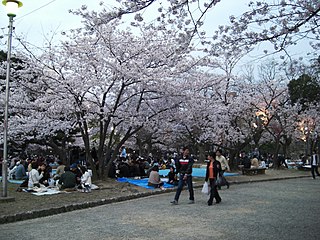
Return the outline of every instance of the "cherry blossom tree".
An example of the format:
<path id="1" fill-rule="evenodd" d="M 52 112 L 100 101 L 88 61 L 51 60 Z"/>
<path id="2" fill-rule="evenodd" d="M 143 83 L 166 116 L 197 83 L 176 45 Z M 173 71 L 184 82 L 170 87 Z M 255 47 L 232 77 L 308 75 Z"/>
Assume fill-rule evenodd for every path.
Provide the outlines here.
<path id="1" fill-rule="evenodd" d="M 304 1 L 297 0 L 248 2 L 250 10 L 239 17 L 230 16 L 230 25 L 222 26 L 210 36 L 203 29 L 206 14 L 222 1 L 191 0 L 172 0 L 164 1 L 144 0 L 138 1 L 118 0 L 119 5 L 111 11 L 103 8 L 103 1 L 101 12 L 90 11 L 84 6 L 73 13 L 83 17 L 83 27 L 73 30 L 65 36 L 69 39 L 61 43 L 61 46 L 52 46 L 39 57 L 30 51 L 16 77 L 11 92 L 11 102 L 14 110 L 10 116 L 12 134 L 19 138 L 44 140 L 59 133 L 64 135 L 62 142 L 66 142 L 73 131 L 79 131 L 85 147 L 88 161 L 94 166 L 90 153 L 94 139 L 97 139 L 97 152 L 99 163 L 99 176 L 103 178 L 105 169 L 117 155 L 120 147 L 134 137 L 138 137 L 139 131 L 143 129 L 151 134 L 155 145 L 169 145 L 187 136 L 191 143 L 200 147 L 208 143 L 223 147 L 232 152 L 233 157 L 242 149 L 253 141 L 257 144 L 261 141 L 272 138 L 277 142 L 290 134 L 295 118 L 288 120 L 290 115 L 295 114 L 296 109 L 288 105 L 286 86 L 279 84 L 279 76 L 265 75 L 269 78 L 250 79 L 237 76 L 235 69 L 242 58 L 252 51 L 254 46 L 262 42 L 270 42 L 276 51 L 285 51 L 289 57 L 288 48 L 303 39 L 310 39 L 311 45 L 316 51 L 319 47 L 319 24 L 318 26 L 320 4 L 318 0 Z M 267 122 L 262 124 L 258 111 L 267 111 Z M 157 12 L 151 16 L 157 20 L 149 22 L 144 11 Z M 194 47 L 195 35 L 200 40 L 201 46 Z M 296 71 L 298 64 L 291 64 L 291 71 Z M 162 137 L 171 135 L 163 141 Z"/>
<path id="2" fill-rule="evenodd" d="M 318 50 L 319 46 L 318 41 L 320 36 L 318 24 L 319 20 L 320 4 L 318 0 L 303 1 L 299 0 L 290 0 L 286 1 L 282 0 L 272 1 L 248 1 L 248 6 L 249 10 L 238 17 L 236 16 L 230 16 L 230 24 L 224 26 L 220 26 L 213 37 L 215 39 L 221 37 L 222 41 L 230 46 L 247 47 L 263 42 L 270 42 L 274 47 L 274 51 L 286 51 L 287 47 L 307 38 L 311 40 L 311 46 Z M 176 24 L 181 29 L 185 31 L 189 31 L 189 36 L 205 36 L 202 28 L 206 15 L 218 4 L 222 4 L 222 0 L 169 0 L 165 1 L 145 0 L 129 1 L 131 0 L 116 0 L 120 4 L 111 11 L 102 11 L 98 16 L 105 21 L 111 21 L 131 14 L 135 15 L 133 22 L 134 25 L 144 21 L 145 11 L 150 11 L 155 8 L 158 10 L 158 22 L 163 25 L 172 24 Z M 85 7 L 80 11 L 73 11 L 77 14 L 88 14 Z M 101 5 L 105 4 L 101 1 Z"/>
<path id="3" fill-rule="evenodd" d="M 92 23 L 90 17 L 85 16 L 84 28 L 73 30 L 69 37 L 69 41 L 63 43 L 61 47 L 53 49 L 36 60 L 33 68 L 40 72 L 38 82 L 47 88 L 46 93 L 37 99 L 37 104 L 49 110 L 53 109 L 58 118 L 68 119 L 70 124 L 77 127 L 80 131 L 84 144 L 89 162 L 93 165 L 90 154 L 92 144 L 91 140 L 93 136 L 98 136 L 98 144 L 97 153 L 99 161 L 99 176 L 104 176 L 105 163 L 111 164 L 110 157 L 115 159 L 121 146 L 144 126 L 151 124 L 165 112 L 177 106 L 174 96 L 175 89 L 171 82 L 176 76 L 185 71 L 194 63 L 192 57 L 188 55 L 186 49 L 180 50 L 184 38 L 176 32 L 145 27 L 138 33 L 134 34 L 127 30 L 121 30 L 121 26 L 118 20 L 106 23 L 97 21 Z M 120 137 L 115 145 L 114 138 L 116 134 Z M 48 100 L 52 95 L 52 100 Z"/>
<path id="4" fill-rule="evenodd" d="M 262 43 L 270 43 L 274 50 L 263 49 L 265 54 L 277 52 L 284 52 L 290 60 L 291 56 L 289 48 L 298 44 L 299 42 L 309 40 L 310 46 L 315 50 L 319 49 L 320 28 L 318 23 L 319 21 L 320 3 L 316 0 L 307 1 L 293 0 L 283 1 L 285 0 L 280 0 L 278 1 L 250 1 L 249 4 L 250 10 L 242 14 L 240 17 L 230 16 L 231 25 L 221 26 L 219 30 L 215 33 L 220 36 L 221 40 L 235 47 L 246 47 L 256 45 Z M 268 45 L 262 45 L 266 47 Z"/>

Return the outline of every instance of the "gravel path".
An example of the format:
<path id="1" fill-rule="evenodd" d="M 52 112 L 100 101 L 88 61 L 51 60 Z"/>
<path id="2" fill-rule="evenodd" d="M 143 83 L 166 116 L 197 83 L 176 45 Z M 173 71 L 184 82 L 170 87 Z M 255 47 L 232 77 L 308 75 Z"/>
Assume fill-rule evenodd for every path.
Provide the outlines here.
<path id="1" fill-rule="evenodd" d="M 168 193 L 122 202 L 41 218 L 13 223 L 0 225 L 0 240 L 39 239 L 80 239 L 162 239 L 220 239 L 232 240 L 267 239 L 313 240 L 320 239 L 319 217 L 320 213 L 319 203 L 320 197 L 320 179 L 314 180 L 310 178 L 305 178 L 244 184 L 231 186 L 229 190 L 221 190 L 222 203 L 208 207 L 206 203 L 207 197 L 200 193 L 200 189 L 195 189 L 196 203 L 192 205 L 188 205 L 188 191 L 183 191 L 181 195 L 179 205 L 173 207 L 169 202 L 173 199 L 174 193 Z"/>

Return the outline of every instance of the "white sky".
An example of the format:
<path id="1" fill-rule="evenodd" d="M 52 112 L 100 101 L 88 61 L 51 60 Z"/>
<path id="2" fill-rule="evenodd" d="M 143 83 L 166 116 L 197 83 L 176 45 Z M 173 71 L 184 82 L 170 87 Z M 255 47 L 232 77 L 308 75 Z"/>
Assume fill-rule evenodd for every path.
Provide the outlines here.
<path id="1" fill-rule="evenodd" d="M 15 31 L 18 36 L 23 36 L 24 39 L 37 46 L 41 46 L 43 44 L 45 37 L 52 37 L 53 33 L 56 32 L 58 36 L 63 31 L 80 26 L 82 19 L 69 13 L 69 9 L 78 9 L 83 5 L 87 5 L 88 9 L 98 11 L 102 8 L 99 4 L 100 0 L 22 0 L 24 6 L 19 9 L 19 13 L 14 19 L 14 23 Z M 212 21 L 207 21 L 208 26 L 222 24 L 227 20 L 229 15 L 238 12 L 238 16 L 246 5 L 247 0 L 222 0 L 222 2 L 218 4 L 218 6 L 213 8 L 210 13 Z M 0 36 L 7 37 L 8 27 L 8 18 L 6 15 L 5 8 L 1 3 L 0 12 Z M 104 6 L 110 9 L 117 4 L 115 0 L 104 0 Z M 5 41 L 1 40 L 2 46 Z M 0 46 L 1 50 L 5 47 Z M 13 47 L 15 44 L 13 38 Z"/>
<path id="2" fill-rule="evenodd" d="M 41 48 L 45 42 L 45 38 L 51 38 L 53 35 L 57 41 L 61 36 L 61 32 L 81 26 L 81 18 L 69 13 L 69 9 L 78 9 L 83 5 L 87 5 L 89 10 L 99 11 L 103 8 L 98 4 L 102 1 L 104 2 L 104 7 L 110 9 L 118 3 L 114 0 L 22 0 L 23 5 L 14 20 L 15 32 L 17 36 L 21 37 L 28 42 L 33 45 Z M 205 30 L 209 33 L 215 31 L 217 26 L 220 25 L 227 24 L 230 15 L 238 16 L 246 10 L 249 0 L 222 0 L 218 5 L 212 8 L 206 16 L 205 25 Z M 0 40 L 0 49 L 6 51 L 6 44 L 8 28 L 8 18 L 5 11 L 5 7 L 1 4 L 0 9 L 0 37 L 3 36 Z M 147 11 L 143 14 L 143 18 L 150 19 L 156 18 L 154 12 Z M 13 38 L 13 52 L 15 47 L 19 45 L 19 42 Z"/>
<path id="3" fill-rule="evenodd" d="M 54 31 L 60 34 L 61 31 L 81 26 L 81 18 L 69 13 L 69 9 L 77 9 L 86 4 L 91 9 L 99 10 L 99 0 L 22 0 L 23 5 L 14 19 L 14 23 L 15 31 L 18 36 L 23 36 L 25 40 L 37 46 L 41 46 L 46 36 L 51 37 Z M 5 35 L 7 38 L 8 27 L 8 18 L 5 11 L 5 6 L 1 4 L 0 13 L 0 35 Z M 13 40 L 13 46 L 15 45 L 14 38 Z"/>

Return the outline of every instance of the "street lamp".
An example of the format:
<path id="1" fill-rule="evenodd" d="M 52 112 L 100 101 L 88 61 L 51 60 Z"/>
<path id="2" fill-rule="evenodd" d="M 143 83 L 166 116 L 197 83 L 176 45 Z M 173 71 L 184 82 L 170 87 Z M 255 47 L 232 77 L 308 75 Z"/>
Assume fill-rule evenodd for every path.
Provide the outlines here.
<path id="1" fill-rule="evenodd" d="M 8 44 L 7 57 L 7 62 L 6 81 L 5 100 L 4 121 L 3 150 L 2 174 L 3 189 L 2 196 L 3 197 L 7 197 L 7 170 L 8 164 L 7 166 L 8 159 L 7 142 L 8 142 L 7 138 L 8 132 L 8 113 L 9 93 L 9 89 L 10 71 L 11 49 L 12 39 L 13 19 L 16 15 L 19 7 L 23 5 L 21 1 L 15 0 L 2 0 L 2 4 L 6 6 L 7 15 L 9 18 Z"/>

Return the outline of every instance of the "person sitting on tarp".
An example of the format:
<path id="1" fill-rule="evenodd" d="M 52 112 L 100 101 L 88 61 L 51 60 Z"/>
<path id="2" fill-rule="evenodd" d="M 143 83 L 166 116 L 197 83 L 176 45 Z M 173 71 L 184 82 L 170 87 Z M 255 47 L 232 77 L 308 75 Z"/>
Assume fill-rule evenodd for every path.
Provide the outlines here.
<path id="1" fill-rule="evenodd" d="M 69 167 L 65 167 L 65 171 L 61 176 L 58 182 L 57 186 L 58 186 L 60 190 L 69 189 L 74 189 L 76 186 L 76 175 L 72 172 L 71 171 Z"/>
<path id="2" fill-rule="evenodd" d="M 92 176 L 92 171 L 90 171 L 84 166 L 80 166 L 80 170 L 82 174 L 81 179 L 81 180 L 80 184 L 78 188 L 80 192 L 91 192 L 92 182 L 91 178 Z"/>
<path id="3" fill-rule="evenodd" d="M 163 189 L 164 182 L 161 182 L 159 173 L 159 169 L 158 165 L 154 165 L 151 172 L 150 173 L 148 180 L 148 186 L 152 186 L 156 188 L 160 188 Z"/>
<path id="4" fill-rule="evenodd" d="M 64 172 L 65 166 L 61 160 L 58 160 L 58 167 L 56 168 L 56 172 L 54 176 L 54 180 L 58 180 L 60 177 L 65 171 Z"/>
<path id="5" fill-rule="evenodd" d="M 82 165 L 75 163 L 74 163 L 70 165 L 70 171 L 76 175 L 76 183 L 77 185 L 80 184 L 81 180 L 82 172 L 81 174 L 80 166 Z"/>
<path id="6" fill-rule="evenodd" d="M 19 165 L 18 163 L 15 174 L 15 179 L 18 180 L 24 180 L 28 178 L 28 176 L 27 176 L 24 164 L 25 164 L 25 160 L 21 160 L 20 163 Z"/>
<path id="7" fill-rule="evenodd" d="M 40 187 L 40 185 L 39 180 L 43 177 L 44 173 L 45 172 L 40 169 L 40 166 L 38 166 L 37 162 L 32 162 L 31 165 L 32 169 L 29 173 L 28 178 L 28 189 L 32 189 L 34 187 Z M 41 173 L 40 174 L 38 170 L 40 170 Z"/>
<path id="8" fill-rule="evenodd" d="M 172 185 L 177 186 L 178 184 L 177 174 L 175 172 L 175 168 L 172 166 L 170 166 L 170 169 L 167 176 L 168 177 L 168 181 L 167 183 Z"/>
<path id="9" fill-rule="evenodd" d="M 49 186 L 49 181 L 51 177 L 51 174 L 52 170 L 51 166 L 50 166 L 45 163 L 43 163 L 40 165 L 39 174 L 42 172 L 43 172 L 43 176 L 39 181 L 40 184 L 42 184 L 47 187 Z"/>
<path id="10" fill-rule="evenodd" d="M 251 160 L 251 168 L 258 168 L 259 166 L 259 162 L 258 158 L 254 155 L 252 159 Z"/>

